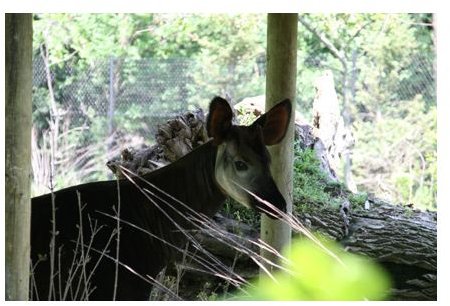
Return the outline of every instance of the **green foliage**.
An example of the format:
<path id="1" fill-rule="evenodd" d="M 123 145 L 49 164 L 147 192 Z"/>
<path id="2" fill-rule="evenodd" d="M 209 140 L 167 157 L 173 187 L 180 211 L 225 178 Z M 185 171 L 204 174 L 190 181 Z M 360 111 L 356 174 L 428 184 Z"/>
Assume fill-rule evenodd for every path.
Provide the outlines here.
<path id="1" fill-rule="evenodd" d="M 32 121 L 36 129 L 41 130 L 48 129 L 49 127 L 47 120 L 50 110 L 50 106 L 48 102 L 48 92 L 45 88 L 39 87 L 34 87 L 32 97 Z"/>
<path id="2" fill-rule="evenodd" d="M 293 197 L 295 205 L 294 210 L 300 212 L 311 203 L 337 206 L 341 203 L 338 195 L 341 195 L 343 187 L 340 183 L 330 182 L 320 168 L 320 163 L 315 154 L 315 150 L 309 149 L 302 150 L 297 147 L 294 154 L 294 188 Z"/>
<path id="3" fill-rule="evenodd" d="M 434 116 L 436 104 L 434 65 L 435 57 L 431 14 L 305 14 L 301 15 L 315 30 L 327 38 L 336 48 L 346 63 L 348 71 L 344 84 L 344 66 L 328 48 L 313 34 L 303 26 L 299 26 L 299 73 L 298 92 L 300 109 L 310 109 L 315 93 L 312 89 L 315 76 L 325 69 L 331 69 L 334 74 L 336 87 L 340 101 L 344 101 L 344 91 L 348 115 L 356 141 L 356 147 L 353 153 L 354 161 L 353 173 L 361 190 L 369 191 L 392 201 L 411 202 L 422 208 L 433 208 L 436 204 L 435 200 L 436 180 L 432 170 L 435 166 L 436 128 Z M 428 134 L 423 139 L 419 134 Z"/>
<path id="4" fill-rule="evenodd" d="M 353 208 L 362 208 L 368 198 L 368 194 L 364 192 L 354 194 L 347 189 L 342 182 L 338 182 L 330 181 L 323 172 L 320 167 L 320 163 L 313 149 L 301 150 L 297 145 L 294 155 L 294 191 L 293 195 L 294 201 L 294 212 L 301 213 L 305 210 L 310 210 L 312 206 L 308 204 L 320 204 L 315 207 L 323 207 L 327 206 L 338 207 L 346 200 L 350 202 Z"/>
<path id="5" fill-rule="evenodd" d="M 240 222 L 243 222 L 255 228 L 258 228 L 260 223 L 260 213 L 250 209 L 237 202 L 231 198 L 228 198 L 225 202 L 222 212 L 223 213 Z"/>
<path id="6" fill-rule="evenodd" d="M 211 290 L 211 284 L 208 282 L 207 281 L 204 285 L 203 290 L 197 294 L 197 299 L 200 301 L 216 301 L 220 300 L 220 299 L 219 295 Z"/>
<path id="7" fill-rule="evenodd" d="M 312 241 L 306 239 L 294 241 L 289 251 L 284 253 L 289 263 L 282 266 L 290 272 L 278 271 L 273 276 L 276 281 L 267 276 L 254 283 L 255 286 L 247 287 L 248 295 L 243 294 L 236 297 L 235 300 L 254 300 L 291 301 L 308 300 L 312 301 L 323 300 L 329 301 L 358 300 L 382 300 L 386 298 L 390 284 L 387 274 L 374 262 L 365 257 L 346 252 L 336 244 L 329 242 L 324 243 L 325 247 L 339 258 L 341 262 L 327 253 Z"/>
<path id="8" fill-rule="evenodd" d="M 403 101 L 386 115 L 380 114 L 375 122 L 360 122 L 357 127 L 359 137 L 354 154 L 354 173 L 357 179 L 372 177 L 364 186 L 366 190 L 393 201 L 404 203 L 412 203 L 419 208 L 436 209 L 437 152 L 436 123 L 436 108 L 432 107 L 425 113 L 423 100 L 418 97 L 411 101 Z"/>
<path id="9" fill-rule="evenodd" d="M 42 51 L 48 50 L 56 103 L 62 112 L 68 114 L 71 126 L 81 126 L 85 121 L 78 119 L 76 110 L 83 110 L 90 126 L 74 143 L 74 147 L 83 147 L 85 140 L 100 141 L 105 137 L 107 130 L 102 107 L 108 100 L 109 68 L 99 71 L 99 67 L 109 67 L 110 60 L 114 57 L 117 100 L 114 122 L 119 133 L 130 135 L 150 135 L 153 123 L 167 118 L 160 118 L 162 113 L 171 116 L 183 109 L 206 108 L 211 96 L 228 94 L 235 103 L 246 97 L 264 94 L 265 87 L 266 19 L 265 14 L 50 14 L 34 14 L 34 57 L 39 60 Z M 344 65 L 319 39 L 300 23 L 298 43 L 297 106 L 309 119 L 315 94 L 314 81 L 326 68 L 333 71 L 340 102 L 345 97 L 356 143 L 353 172 L 360 189 L 401 202 L 412 202 L 420 207 L 432 208 L 436 206 L 436 103 L 433 64 L 435 58 L 430 14 L 302 14 L 301 16 L 336 47 L 348 65 L 347 84 L 343 83 Z M 301 202 L 330 203 L 327 184 L 306 160 L 298 159 L 294 198 Z M 46 81 L 43 77 L 38 83 L 34 83 L 33 106 L 33 121 L 38 132 L 48 129 L 49 109 L 49 97 Z M 79 84 L 89 84 L 91 93 L 85 90 Z M 175 97 L 181 97 L 186 104 L 182 105 Z M 149 88 L 142 92 L 136 88 Z M 406 141 L 399 139 L 406 134 Z"/>
<path id="10" fill-rule="evenodd" d="M 194 103 L 206 107 L 205 103 L 213 96 L 219 94 L 228 94 L 234 103 L 246 97 L 259 95 L 264 93 L 265 83 L 264 73 L 258 65 L 258 60 L 264 59 L 265 45 L 265 33 L 266 23 L 265 16 L 252 14 L 240 15 L 229 15 L 222 14 L 218 15 L 203 16 L 197 20 L 197 33 L 201 50 L 195 57 L 197 63 L 193 68 L 193 80 L 196 85 L 193 89 L 196 93 Z M 197 15 L 192 17 L 196 19 Z"/>
<path id="11" fill-rule="evenodd" d="M 432 70 L 428 65 L 434 57 L 431 35 L 431 27 L 420 26 L 416 25 L 417 20 L 426 20 L 430 22 L 431 14 L 303 14 L 302 16 L 315 30 L 323 35 L 339 50 L 347 65 L 347 69 L 352 69 L 353 65 L 357 70 L 356 78 L 354 84 L 347 84 L 348 90 L 354 91 L 350 107 L 351 116 L 366 118 L 375 114 L 381 108 L 389 107 L 394 100 L 412 98 L 417 94 L 424 92 L 435 92 L 434 88 L 430 88 L 433 84 L 426 74 L 415 74 L 419 67 L 423 72 L 428 73 L 425 69 Z M 331 69 L 334 73 L 337 90 L 342 102 L 344 89 L 343 80 L 344 67 L 336 57 L 317 37 L 304 27 L 299 25 L 299 70 L 297 90 L 301 107 L 306 110 L 310 110 L 315 92 L 311 89 L 315 74 L 321 72 L 325 69 Z M 435 96 L 431 95 L 426 97 L 426 104 L 435 104 Z M 347 77 L 347 82 L 351 82 L 351 73 Z"/>
<path id="12" fill-rule="evenodd" d="M 239 106 L 235 106 L 236 115 L 240 125 L 251 125 L 257 118 L 257 116 L 252 112 L 250 112 L 241 105 L 239 108 Z"/>
<path id="13" fill-rule="evenodd" d="M 348 198 L 351 204 L 352 204 L 352 208 L 362 208 L 368 199 L 368 195 L 366 192 L 362 192 L 360 193 L 355 193 L 357 194 L 350 193 L 348 196 Z"/>

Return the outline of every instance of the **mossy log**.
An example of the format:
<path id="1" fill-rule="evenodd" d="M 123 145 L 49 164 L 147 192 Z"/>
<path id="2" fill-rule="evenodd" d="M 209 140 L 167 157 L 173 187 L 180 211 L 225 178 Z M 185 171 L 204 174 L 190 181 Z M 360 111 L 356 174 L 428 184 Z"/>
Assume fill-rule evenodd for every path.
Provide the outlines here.
<path id="1" fill-rule="evenodd" d="M 389 273 L 393 282 L 391 300 L 437 300 L 437 239 L 436 234 L 437 212 L 423 211 L 406 206 L 396 205 L 374 198 L 366 201 L 364 207 L 353 207 L 349 206 L 343 214 L 342 209 L 327 207 L 311 207 L 306 213 L 297 217 L 313 231 L 322 233 L 340 242 L 348 252 L 366 255 L 381 264 Z"/>

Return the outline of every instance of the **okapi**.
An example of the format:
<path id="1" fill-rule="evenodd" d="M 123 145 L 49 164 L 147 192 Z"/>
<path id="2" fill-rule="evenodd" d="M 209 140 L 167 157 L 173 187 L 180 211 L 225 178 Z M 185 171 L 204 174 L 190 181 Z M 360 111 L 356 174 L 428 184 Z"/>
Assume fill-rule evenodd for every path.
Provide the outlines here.
<path id="1" fill-rule="evenodd" d="M 266 146 L 277 144 L 284 138 L 291 116 L 291 102 L 287 99 L 279 103 L 249 126 L 232 125 L 233 113 L 227 101 L 217 96 L 211 102 L 207 119 L 207 133 L 212 139 L 171 164 L 139 177 L 130 175 L 128 179 L 94 182 L 71 187 L 32 199 L 31 240 L 32 275 L 30 291 L 35 299 L 147 300 L 152 286 L 147 277 L 154 278 L 169 263 L 177 259 L 178 255 L 173 246 L 182 247 L 188 241 L 184 232 L 195 228 L 185 217 L 194 211 L 210 218 L 220 209 L 226 197 L 230 196 L 245 206 L 267 214 L 273 218 L 286 211 L 286 202 L 277 187 L 270 172 L 270 156 Z M 270 208 L 257 198 L 270 202 L 275 208 Z"/>

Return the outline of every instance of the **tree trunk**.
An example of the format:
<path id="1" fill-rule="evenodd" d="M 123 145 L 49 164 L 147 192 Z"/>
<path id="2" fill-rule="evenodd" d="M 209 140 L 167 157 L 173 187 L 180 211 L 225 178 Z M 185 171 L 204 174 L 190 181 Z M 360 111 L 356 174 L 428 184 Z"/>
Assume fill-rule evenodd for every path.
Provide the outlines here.
<path id="1" fill-rule="evenodd" d="M 267 37 L 267 66 L 266 89 L 266 110 L 270 109 L 274 105 L 284 99 L 290 98 L 292 105 L 291 119 L 288 130 L 284 138 L 280 144 L 268 148 L 272 158 L 271 171 L 275 181 L 281 193 L 284 197 L 286 201 L 288 214 L 292 213 L 293 175 L 293 151 L 294 130 L 296 85 L 297 63 L 297 40 L 298 14 L 268 14 Z M 284 247 L 289 246 L 291 239 L 291 230 L 289 225 L 279 220 L 274 220 L 263 214 L 261 217 L 261 239 L 267 243 L 280 253 Z M 274 262 L 278 261 L 276 256 L 272 253 L 262 249 L 261 255 Z M 272 270 L 272 267 L 266 267 L 267 269 Z"/>
<path id="2" fill-rule="evenodd" d="M 6 14 L 5 24 L 6 67 L 5 71 L 6 77 L 5 142 L 6 154 L 5 167 L 6 172 L 5 187 L 5 230 L 6 300 L 28 300 L 29 293 L 30 249 L 30 212 L 31 208 L 30 197 L 31 145 L 31 120 L 32 106 L 31 102 L 32 88 L 32 14 Z"/>
<path id="3" fill-rule="evenodd" d="M 316 95 L 313 104 L 313 120 L 312 124 L 314 128 L 314 133 L 322 142 L 316 142 L 314 149 L 318 152 L 319 148 L 323 144 L 327 160 L 330 164 L 330 168 L 335 181 L 337 178 L 337 174 L 343 161 L 344 161 L 344 169 L 348 170 L 344 176 L 344 182 L 349 190 L 356 193 L 356 185 L 352 184 L 350 169 L 346 167 L 349 160 L 349 153 L 354 145 L 354 138 L 349 128 L 345 124 L 345 120 L 340 111 L 338 98 L 335 87 L 333 74 L 331 70 L 326 70 L 323 74 L 316 78 L 315 83 Z"/>

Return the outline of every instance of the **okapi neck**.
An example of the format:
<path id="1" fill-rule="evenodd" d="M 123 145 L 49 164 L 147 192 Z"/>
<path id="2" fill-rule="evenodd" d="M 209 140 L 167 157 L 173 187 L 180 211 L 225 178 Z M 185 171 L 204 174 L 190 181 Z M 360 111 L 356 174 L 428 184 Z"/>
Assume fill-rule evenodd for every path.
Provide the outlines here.
<path id="1" fill-rule="evenodd" d="M 226 197 L 217 184 L 215 177 L 215 166 L 217 154 L 217 148 L 211 140 L 196 148 L 178 160 L 162 168 L 156 170 L 144 176 L 144 178 L 157 186 L 178 200 L 181 201 L 197 212 L 205 214 L 207 216 L 212 217 L 221 207 Z"/>

